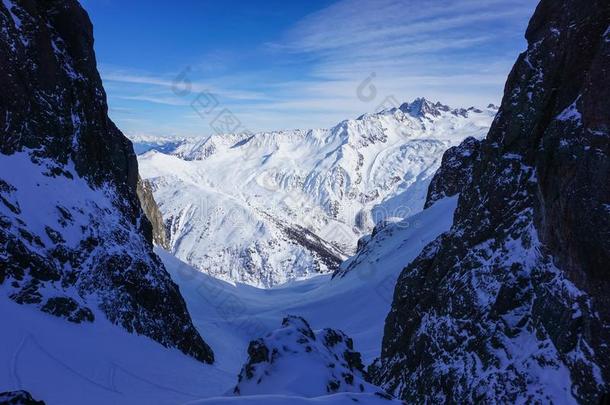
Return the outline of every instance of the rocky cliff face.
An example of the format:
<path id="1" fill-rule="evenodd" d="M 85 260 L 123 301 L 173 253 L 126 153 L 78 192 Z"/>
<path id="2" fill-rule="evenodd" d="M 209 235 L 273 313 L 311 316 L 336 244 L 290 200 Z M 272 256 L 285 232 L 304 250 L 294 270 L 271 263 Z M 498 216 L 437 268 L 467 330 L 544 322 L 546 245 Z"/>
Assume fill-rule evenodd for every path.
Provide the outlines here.
<path id="1" fill-rule="evenodd" d="M 466 186 L 472 182 L 472 173 L 475 162 L 479 159 L 479 155 L 481 142 L 472 137 L 468 137 L 460 145 L 450 148 L 444 153 L 440 167 L 433 177 L 429 186 L 425 203 L 423 208 L 428 208 L 437 201 L 443 198 L 453 196 L 461 192 Z"/>
<path id="2" fill-rule="evenodd" d="M 169 249 L 169 242 L 168 233 L 164 223 L 163 217 L 153 196 L 153 186 L 149 181 L 138 178 L 137 189 L 137 195 L 144 213 L 151 224 L 152 228 L 152 239 L 154 243 L 166 249 Z"/>
<path id="3" fill-rule="evenodd" d="M 148 336 L 166 346 L 175 347 L 203 362 L 213 362 L 213 354 L 194 327 L 179 291 L 152 250 L 152 227 L 142 212 L 136 193 L 138 174 L 137 162 L 132 146 L 107 116 L 106 96 L 97 70 L 93 47 L 92 27 L 87 15 L 77 1 L 5 0 L 0 6 L 0 115 L 2 130 L 0 140 L 0 280 L 5 294 L 18 303 L 35 305 L 44 311 L 74 322 L 90 322 L 100 315 L 130 331 Z"/>
<path id="4" fill-rule="evenodd" d="M 387 318 L 380 362 L 371 368 L 376 382 L 405 399 L 415 402 L 563 402 L 597 403 L 610 382 L 610 294 L 610 181 L 610 88 L 607 77 L 610 66 L 610 8 L 606 0 L 542 0 L 527 30 L 528 49 L 519 57 L 507 81 L 502 106 L 472 168 L 472 181 L 461 191 L 452 229 L 433 242 L 402 272 L 396 287 L 391 311 Z"/>

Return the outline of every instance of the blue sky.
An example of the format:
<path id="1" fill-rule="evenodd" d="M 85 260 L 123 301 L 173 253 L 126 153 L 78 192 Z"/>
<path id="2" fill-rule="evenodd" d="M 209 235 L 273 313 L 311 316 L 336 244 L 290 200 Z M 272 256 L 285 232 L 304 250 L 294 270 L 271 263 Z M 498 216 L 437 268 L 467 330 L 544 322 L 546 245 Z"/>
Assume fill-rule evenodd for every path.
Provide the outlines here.
<path id="1" fill-rule="evenodd" d="M 229 129 L 258 131 L 297 128 L 329 127 L 344 119 L 374 111 L 388 100 L 407 101 L 422 96 L 456 106 L 485 105 L 499 102 L 506 77 L 516 57 L 525 47 L 523 33 L 538 1 L 534 0 L 342 0 L 279 1 L 273 0 L 232 1 L 186 0 L 172 2 L 151 0 L 80 0 L 93 20 L 97 59 L 109 100 L 111 117 L 127 135 L 195 136 Z"/>

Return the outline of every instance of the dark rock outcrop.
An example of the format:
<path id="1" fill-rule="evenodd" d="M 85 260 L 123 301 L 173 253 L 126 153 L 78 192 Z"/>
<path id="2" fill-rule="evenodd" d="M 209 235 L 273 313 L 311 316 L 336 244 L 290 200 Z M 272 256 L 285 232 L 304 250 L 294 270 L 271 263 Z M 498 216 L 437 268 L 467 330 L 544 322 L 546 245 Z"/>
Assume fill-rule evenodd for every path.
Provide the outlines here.
<path id="1" fill-rule="evenodd" d="M 440 167 L 434 176 L 429 186 L 424 209 L 428 208 L 437 201 L 443 198 L 453 196 L 461 192 L 472 180 L 472 172 L 475 161 L 478 160 L 479 154 L 480 142 L 472 137 L 467 137 L 460 145 L 450 148 L 444 153 Z"/>
<path id="2" fill-rule="evenodd" d="M 0 404 L 11 405 L 45 405 L 44 401 L 35 400 L 28 391 L 20 390 L 18 391 L 12 391 L 4 392 L 0 393 Z"/>
<path id="3" fill-rule="evenodd" d="M 107 116 L 106 96 L 96 66 L 91 22 L 77 1 L 7 0 L 0 4 L 0 161 L 0 282 L 10 298 L 19 303 L 34 305 L 46 312 L 74 322 L 93 321 L 100 314 L 131 332 L 145 335 L 168 347 L 175 347 L 201 361 L 213 362 L 213 354 L 194 327 L 177 285 L 173 283 L 160 260 L 152 251 L 152 227 L 142 212 L 137 195 L 138 165 L 132 146 Z"/>
<path id="4" fill-rule="evenodd" d="M 334 271 L 338 269 L 343 260 L 344 256 L 338 247 L 324 240 L 306 228 L 296 225 L 290 226 L 275 219 L 277 225 L 282 231 L 287 238 L 302 246 L 306 249 L 322 264 L 330 271 Z"/>
<path id="5" fill-rule="evenodd" d="M 149 181 L 138 178 L 137 189 L 137 194 L 143 211 L 146 217 L 152 225 L 152 238 L 153 242 L 167 250 L 169 249 L 169 239 L 167 230 L 162 215 L 154 198 L 153 193 L 153 186 Z"/>
<path id="6" fill-rule="evenodd" d="M 610 6 L 607 0 L 542 0 L 527 29 L 528 50 L 519 57 L 507 81 L 501 108 L 472 168 L 472 181 L 461 191 L 452 229 L 427 246 L 400 276 L 385 327 L 381 360 L 371 369 L 375 382 L 410 402 L 451 403 L 577 402 L 595 405 L 610 387 L 610 186 L 610 86 L 607 78 L 610 67 Z"/>

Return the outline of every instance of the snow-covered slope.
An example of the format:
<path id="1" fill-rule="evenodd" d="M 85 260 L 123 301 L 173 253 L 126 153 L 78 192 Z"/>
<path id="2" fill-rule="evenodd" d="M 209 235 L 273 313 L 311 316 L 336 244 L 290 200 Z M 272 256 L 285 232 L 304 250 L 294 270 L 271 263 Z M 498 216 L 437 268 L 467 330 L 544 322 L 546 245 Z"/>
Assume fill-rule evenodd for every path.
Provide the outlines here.
<path id="1" fill-rule="evenodd" d="M 19 305 L 5 298 L 5 288 L 0 287 L 0 312 L 2 316 L 2 343 L 0 347 L 0 392 L 24 389 L 31 393 L 34 398 L 45 401 L 46 405 L 113 404 L 161 404 L 174 405 L 209 396 L 221 395 L 218 386 L 226 386 L 235 383 L 235 373 L 228 374 L 197 361 L 175 349 L 168 349 L 146 337 L 129 333 L 100 317 L 93 323 L 72 324 L 43 313 L 30 306 Z"/>
<path id="2" fill-rule="evenodd" d="M 154 194 L 167 223 L 171 241 L 171 251 L 180 258 L 209 274 L 228 280 L 269 287 L 288 281 L 334 270 L 342 258 L 354 253 L 357 240 L 370 232 L 378 221 L 390 218 L 405 218 L 423 208 L 428 185 L 446 149 L 460 143 L 466 136 L 483 137 L 497 112 L 492 106 L 486 109 L 454 109 L 421 98 L 402 106 L 344 121 L 329 130 L 299 130 L 252 134 L 215 135 L 204 139 L 169 140 L 154 142 L 151 138 L 133 139 L 137 149 L 153 149 L 139 157 L 142 176 L 154 184 Z"/>
<path id="3" fill-rule="evenodd" d="M 293 368 L 287 367 L 278 380 L 272 372 L 266 386 L 278 389 L 271 394 L 233 396 L 233 391 L 238 382 L 237 376 L 248 357 L 247 349 L 250 341 L 264 336 L 278 327 L 283 319 L 290 314 L 305 317 L 315 330 L 329 327 L 343 332 L 352 338 L 354 350 L 362 353 L 362 361 L 366 365 L 379 355 L 384 322 L 390 307 L 391 297 L 396 278 L 405 265 L 418 254 L 422 247 L 450 227 L 457 198 L 446 198 L 402 224 L 391 224 L 378 232 L 356 259 L 350 261 L 352 269 L 343 277 L 320 276 L 290 283 L 280 288 L 262 289 L 242 284 L 233 285 L 204 274 L 160 249 L 157 250 L 174 281 L 179 284 L 196 328 L 206 332 L 206 339 L 214 349 L 216 361 L 213 366 L 198 362 L 175 349 L 168 349 L 145 337 L 134 335 L 113 326 L 102 318 L 94 323 L 74 325 L 40 312 L 29 306 L 16 305 L 0 293 L 0 312 L 7 327 L 3 329 L 0 350 L 0 392 L 23 389 L 50 405 L 93 404 L 129 404 L 140 403 L 161 404 L 200 403 L 204 404 L 231 403 L 258 404 L 340 404 L 344 403 L 389 404 L 394 403 L 370 391 L 329 395 L 323 386 L 323 392 L 308 391 L 310 398 L 305 398 L 298 385 L 291 390 L 288 377 L 301 375 L 301 364 L 295 360 Z M 400 254 L 390 256 L 379 250 L 372 251 L 375 245 Z"/>
<path id="4" fill-rule="evenodd" d="M 236 375 L 246 360 L 246 348 L 251 340 L 256 339 L 277 328 L 283 318 L 289 315 L 303 316 L 314 329 L 329 327 L 343 331 L 354 340 L 354 349 L 361 353 L 365 364 L 369 364 L 379 355 L 384 321 L 389 310 L 397 277 L 401 271 L 421 250 L 424 246 L 450 227 L 457 198 L 451 197 L 439 201 L 429 208 L 401 222 L 389 224 L 377 233 L 358 254 L 341 265 L 342 269 L 349 269 L 343 277 L 321 275 L 305 280 L 291 282 L 283 286 L 269 289 L 262 289 L 244 284 L 233 285 L 200 272 L 161 249 L 157 251 L 184 297 L 196 327 L 201 330 L 206 330 L 206 340 L 214 348 L 217 366 Z"/>
<path id="5" fill-rule="evenodd" d="M 243 397 L 217 397 L 199 401 L 190 402 L 188 405 L 220 405 L 224 404 L 265 405 L 351 405 L 355 404 L 370 405 L 404 405 L 405 403 L 377 392 L 375 393 L 342 393 L 331 395 L 310 398 L 288 395 L 259 395 Z"/>
<path id="6" fill-rule="evenodd" d="M 404 402 L 389 398 L 379 393 L 366 393 L 362 394 L 346 393 L 341 393 L 332 395 L 311 398 L 285 395 L 260 395 L 244 397 L 217 397 L 199 401 L 190 402 L 188 405 L 219 405 L 223 404 L 266 405 L 353 405 L 354 403 L 365 405 L 396 405 L 400 404 L 404 405 Z"/>

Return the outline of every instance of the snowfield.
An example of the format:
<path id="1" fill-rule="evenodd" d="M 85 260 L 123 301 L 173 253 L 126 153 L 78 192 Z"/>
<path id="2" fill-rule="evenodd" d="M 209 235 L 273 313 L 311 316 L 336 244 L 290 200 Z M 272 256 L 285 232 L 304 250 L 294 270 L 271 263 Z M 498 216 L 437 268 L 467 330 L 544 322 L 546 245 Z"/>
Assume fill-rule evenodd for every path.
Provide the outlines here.
<path id="1" fill-rule="evenodd" d="M 234 404 L 257 405 L 352 405 L 356 403 L 368 405 L 383 405 L 404 404 L 404 402 L 385 398 L 378 394 L 364 393 L 366 394 L 341 393 L 326 396 L 309 398 L 281 395 L 261 395 L 245 397 L 218 397 L 189 403 L 188 405 L 206 405 L 225 404 L 230 405 Z"/>
<path id="2" fill-rule="evenodd" d="M 145 152 L 139 156 L 141 176 L 153 183 L 154 195 L 168 227 L 172 254 L 202 271 L 226 281 L 245 283 L 260 287 L 273 287 L 284 283 L 334 271 L 342 260 L 354 253 L 359 238 L 370 233 L 376 224 L 385 219 L 404 219 L 422 210 L 430 180 L 439 166 L 444 151 L 469 136 L 481 138 L 485 135 L 497 111 L 493 105 L 486 109 L 454 109 L 422 98 L 402 106 L 344 121 L 328 130 L 300 130 L 250 134 L 233 134 L 181 140 L 145 137 L 132 139 L 136 150 Z"/>
<path id="3" fill-rule="evenodd" d="M 439 201 L 428 209 L 401 222 L 389 224 L 379 231 L 356 256 L 342 265 L 343 276 L 320 275 L 306 280 L 292 282 L 278 288 L 262 289 L 243 284 L 232 284 L 214 278 L 199 271 L 161 250 L 157 251 L 184 296 L 195 325 L 205 336 L 215 353 L 217 361 L 211 366 L 198 362 L 174 349 L 168 349 L 145 337 L 131 334 L 100 317 L 95 323 L 75 325 L 45 314 L 32 307 L 14 304 L 0 293 L 0 311 L 6 326 L 3 330 L 3 344 L 0 348 L 0 391 L 26 389 L 36 398 L 45 400 L 47 404 L 131 404 L 135 403 L 166 404 L 194 403 L 299 404 L 353 403 L 355 398 L 363 404 L 392 403 L 373 393 L 340 393 L 328 396 L 325 392 L 309 392 L 307 398 L 286 386 L 277 387 L 282 396 L 251 392 L 251 396 L 233 396 L 238 374 L 247 357 L 246 349 L 249 342 L 277 329 L 285 315 L 297 315 L 305 318 L 316 332 L 328 326 L 342 331 L 353 339 L 355 350 L 361 352 L 363 363 L 367 366 L 379 353 L 385 317 L 389 311 L 394 284 L 401 270 L 418 254 L 422 247 L 451 227 L 457 196 Z"/>

